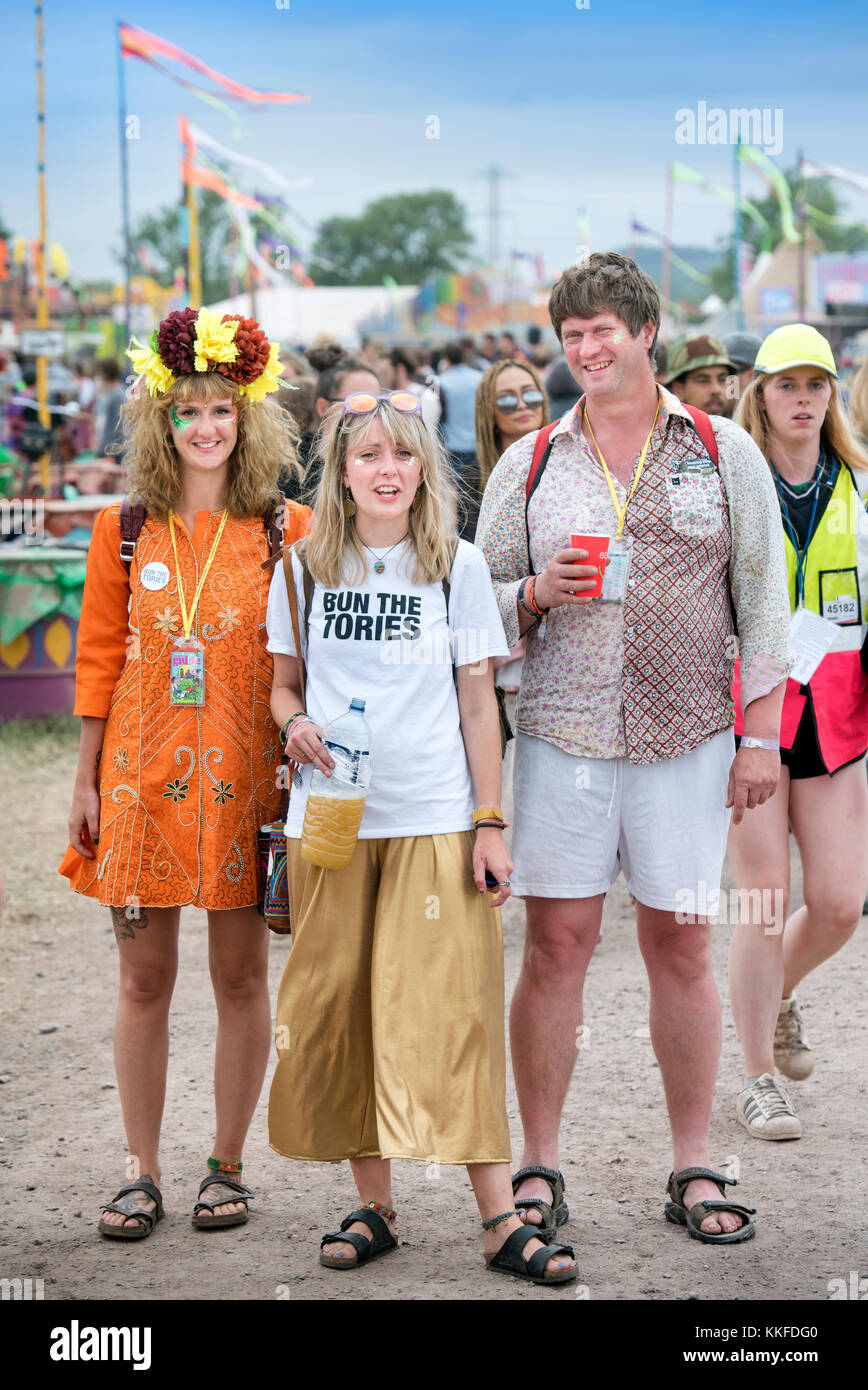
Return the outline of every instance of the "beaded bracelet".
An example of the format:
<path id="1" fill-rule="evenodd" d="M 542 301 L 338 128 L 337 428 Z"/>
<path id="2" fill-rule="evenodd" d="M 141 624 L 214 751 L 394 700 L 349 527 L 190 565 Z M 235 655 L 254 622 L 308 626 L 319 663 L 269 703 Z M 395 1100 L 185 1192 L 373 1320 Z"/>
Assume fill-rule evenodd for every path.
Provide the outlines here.
<path id="1" fill-rule="evenodd" d="M 484 1230 L 493 1230 L 501 1223 L 506 1220 L 518 1215 L 518 1211 L 511 1210 L 497 1216 L 489 1220 L 481 1222 Z"/>
<path id="2" fill-rule="evenodd" d="M 281 727 L 279 736 L 282 747 L 285 743 L 289 732 L 290 727 L 298 718 L 302 716 L 306 717 L 306 711 L 300 710 L 289 716 Z"/>
<path id="3" fill-rule="evenodd" d="M 396 1222 L 396 1212 L 387 1206 L 371 1200 L 364 1204 L 368 1208 L 380 1215 L 387 1221 L 392 1222 Z"/>

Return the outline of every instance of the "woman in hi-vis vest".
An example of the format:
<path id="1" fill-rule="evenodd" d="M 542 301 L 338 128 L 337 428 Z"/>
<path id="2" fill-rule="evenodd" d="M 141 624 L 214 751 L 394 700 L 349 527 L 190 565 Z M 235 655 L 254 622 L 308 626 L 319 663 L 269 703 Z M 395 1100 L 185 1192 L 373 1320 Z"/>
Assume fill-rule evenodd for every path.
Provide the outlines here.
<path id="1" fill-rule="evenodd" d="M 728 853 L 739 887 L 739 912 L 730 950 L 730 988 L 734 1020 L 744 1052 L 744 1077 L 737 1101 L 737 1118 L 752 1135 L 769 1141 L 800 1138 L 801 1125 L 785 1089 L 775 1078 L 775 1066 L 789 1079 L 802 1081 L 812 1073 L 815 1061 L 793 993 L 804 977 L 845 945 L 860 921 L 868 880 L 868 793 L 864 763 L 868 740 L 868 677 L 865 670 L 866 608 L 868 604 L 868 519 L 863 498 L 868 487 L 868 458 L 851 436 L 837 395 L 835 362 L 829 343 L 811 326 L 796 324 L 778 328 L 764 341 L 755 362 L 757 375 L 742 397 L 735 420 L 751 434 L 769 461 L 778 493 L 787 554 L 793 666 L 787 686 L 780 730 L 781 778 L 775 795 L 729 834 Z M 789 916 L 789 827 L 802 857 L 804 905 Z M 736 665 L 736 736 L 742 732 L 738 669 Z"/>

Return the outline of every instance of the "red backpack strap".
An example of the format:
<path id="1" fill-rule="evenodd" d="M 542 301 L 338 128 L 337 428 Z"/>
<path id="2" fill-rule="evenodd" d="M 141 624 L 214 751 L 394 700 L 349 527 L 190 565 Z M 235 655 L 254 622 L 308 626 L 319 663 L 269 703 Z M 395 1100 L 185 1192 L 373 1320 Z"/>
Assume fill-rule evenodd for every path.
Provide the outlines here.
<path id="1" fill-rule="evenodd" d="M 701 410 L 687 405 L 686 409 L 692 418 L 694 426 L 716 467 L 719 467 L 719 455 L 717 443 L 709 415 Z"/>
<path id="2" fill-rule="evenodd" d="M 526 503 L 529 501 L 538 481 L 538 477 L 550 451 L 550 440 L 553 430 L 560 422 L 556 420 L 543 427 L 538 433 L 535 442 L 531 464 L 526 483 Z"/>
<path id="3" fill-rule="evenodd" d="M 146 507 L 140 503 L 133 504 L 129 495 L 122 500 L 120 512 L 120 528 L 121 534 L 120 557 L 129 574 L 137 540 L 146 519 Z"/>

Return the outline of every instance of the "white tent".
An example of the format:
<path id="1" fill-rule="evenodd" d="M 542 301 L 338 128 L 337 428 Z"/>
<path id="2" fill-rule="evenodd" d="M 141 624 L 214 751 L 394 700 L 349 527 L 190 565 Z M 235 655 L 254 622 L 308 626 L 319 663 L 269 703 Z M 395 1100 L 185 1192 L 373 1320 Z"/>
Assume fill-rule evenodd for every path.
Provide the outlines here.
<path id="1" fill-rule="evenodd" d="M 318 334 L 325 334 L 350 348 L 356 348 L 362 336 L 374 336 L 389 341 L 413 332 L 408 317 L 409 304 L 419 291 L 414 286 L 386 287 L 323 287 L 307 288 L 288 284 L 287 287 L 261 288 L 255 291 L 255 316 L 270 339 L 279 341 L 282 347 L 290 348 L 298 344 L 309 345 Z M 207 306 L 218 313 L 252 315 L 250 294 L 243 294 Z"/>

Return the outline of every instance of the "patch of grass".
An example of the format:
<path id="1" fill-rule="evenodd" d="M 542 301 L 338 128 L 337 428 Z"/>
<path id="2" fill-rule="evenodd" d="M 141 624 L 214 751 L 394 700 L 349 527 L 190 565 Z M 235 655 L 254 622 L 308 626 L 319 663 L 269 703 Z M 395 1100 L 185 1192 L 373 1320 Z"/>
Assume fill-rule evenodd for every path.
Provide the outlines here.
<path id="1" fill-rule="evenodd" d="M 80 720 L 70 715 L 57 714 L 31 720 L 12 720 L 0 725 L 0 750 L 8 752 L 30 752 L 43 742 L 50 742 L 54 748 L 66 751 L 77 748 L 79 742 Z"/>

